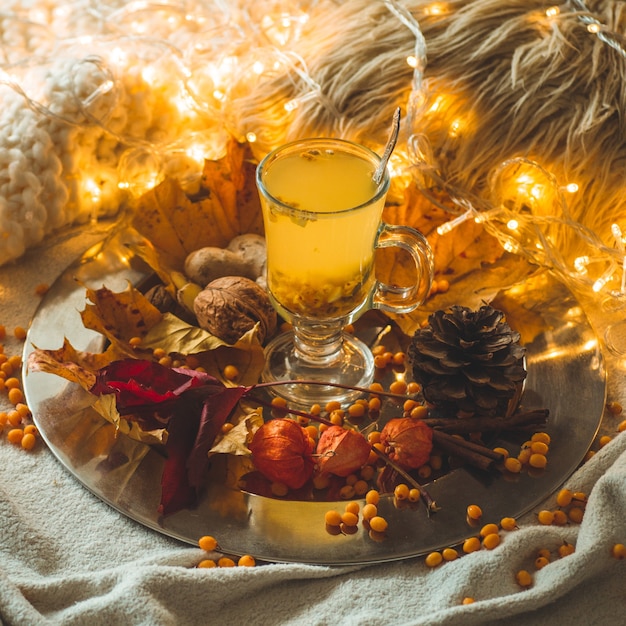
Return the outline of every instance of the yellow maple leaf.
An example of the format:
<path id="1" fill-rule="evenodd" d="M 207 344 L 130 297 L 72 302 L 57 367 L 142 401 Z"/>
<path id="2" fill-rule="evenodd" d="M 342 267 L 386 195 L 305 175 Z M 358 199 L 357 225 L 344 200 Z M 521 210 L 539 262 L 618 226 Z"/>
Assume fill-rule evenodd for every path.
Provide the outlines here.
<path id="1" fill-rule="evenodd" d="M 263 234 L 262 214 L 255 183 L 255 166 L 248 144 L 241 144 L 233 139 L 228 143 L 226 155 L 220 159 L 205 161 L 200 192 L 192 198 L 188 197 L 177 181 L 167 178 L 160 184 L 142 196 L 138 201 L 131 222 L 133 227 L 153 245 L 158 253 L 160 266 L 182 272 L 185 259 L 189 253 L 205 246 L 225 247 L 235 236 L 247 233 Z"/>
<path id="2" fill-rule="evenodd" d="M 81 315 L 84 326 L 103 335 L 123 352 L 133 355 L 132 348 L 127 344 L 132 337 L 144 337 L 152 327 L 160 321 L 162 316 L 159 310 L 150 303 L 144 295 L 129 283 L 125 291 L 116 293 L 105 287 L 96 290 L 88 288 L 86 292 L 87 297 L 91 304 L 87 304 Z"/>

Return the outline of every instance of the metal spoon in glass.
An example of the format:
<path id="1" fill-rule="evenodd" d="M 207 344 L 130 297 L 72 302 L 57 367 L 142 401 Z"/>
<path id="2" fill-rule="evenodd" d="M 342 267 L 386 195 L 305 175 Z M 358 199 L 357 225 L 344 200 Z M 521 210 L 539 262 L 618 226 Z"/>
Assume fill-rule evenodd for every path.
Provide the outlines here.
<path id="1" fill-rule="evenodd" d="M 400 127 L 400 116 L 401 108 L 397 107 L 393 116 L 391 132 L 383 154 L 381 158 L 380 162 L 373 175 L 373 180 L 376 185 L 380 184 L 383 178 L 384 172 L 387 166 L 388 161 L 395 147 L 398 138 Z"/>

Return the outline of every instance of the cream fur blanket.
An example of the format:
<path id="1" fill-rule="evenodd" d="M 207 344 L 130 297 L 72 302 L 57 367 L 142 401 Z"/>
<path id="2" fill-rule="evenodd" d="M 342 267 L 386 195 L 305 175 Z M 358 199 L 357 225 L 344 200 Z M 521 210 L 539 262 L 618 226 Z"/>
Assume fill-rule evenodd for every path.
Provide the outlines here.
<path id="1" fill-rule="evenodd" d="M 259 1 L 251 9 L 245 2 L 203 1 L 157 6 L 109 0 L 95 7 L 86 0 L 69 3 L 25 0 L 12 3 L 2 24 L 4 63 L 0 125 L 0 263 L 16 258 L 62 226 L 116 212 L 129 196 L 117 186 L 129 177 L 120 165 L 133 149 L 154 152 L 162 167 L 180 175 L 180 164 L 171 165 L 173 156 L 199 129 L 216 136 L 212 150 L 219 151 L 220 125 L 242 139 L 254 134 L 259 155 L 283 140 L 308 135 L 338 135 L 378 146 L 385 140 L 392 108 L 398 103 L 406 110 L 404 140 L 416 132 L 424 135 L 432 148 L 432 164 L 448 185 L 496 203 L 488 176 L 505 160 L 524 156 L 548 170 L 562 186 L 574 183 L 579 191 L 566 196 L 570 220 L 593 231 L 606 246 L 612 246 L 611 225 L 626 216 L 624 186 L 626 169 L 624 55 L 625 2 L 602 0 L 571 0 L 554 8 L 536 0 L 454 0 L 450 2 L 349 0 L 291 3 L 285 17 L 289 26 L 277 34 L 280 24 L 269 19 L 276 3 Z M 200 73 L 215 58 L 229 62 L 221 109 L 210 102 L 221 86 Z M 172 86 L 180 80 L 201 116 L 193 123 L 181 110 Z M 150 81 L 145 69 L 164 71 L 154 60 L 168 56 L 168 87 Z M 555 245 L 565 254 L 578 243 L 566 227 L 555 232 Z M 135 31 L 138 23 L 147 25 L 150 36 Z M 417 74 L 406 60 L 416 53 L 416 49 Z M 116 64 L 120 55 L 130 56 L 132 63 Z M 260 58 L 267 67 L 256 73 Z"/>

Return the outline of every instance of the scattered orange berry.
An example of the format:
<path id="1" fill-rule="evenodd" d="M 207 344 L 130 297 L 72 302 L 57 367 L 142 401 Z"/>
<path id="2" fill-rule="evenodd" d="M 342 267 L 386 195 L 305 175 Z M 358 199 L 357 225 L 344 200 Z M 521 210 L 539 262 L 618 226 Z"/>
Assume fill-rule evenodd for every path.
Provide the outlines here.
<path id="1" fill-rule="evenodd" d="M 202 536 L 198 541 L 198 546 L 203 550 L 207 552 L 214 551 L 217 547 L 217 540 L 212 536 Z"/>

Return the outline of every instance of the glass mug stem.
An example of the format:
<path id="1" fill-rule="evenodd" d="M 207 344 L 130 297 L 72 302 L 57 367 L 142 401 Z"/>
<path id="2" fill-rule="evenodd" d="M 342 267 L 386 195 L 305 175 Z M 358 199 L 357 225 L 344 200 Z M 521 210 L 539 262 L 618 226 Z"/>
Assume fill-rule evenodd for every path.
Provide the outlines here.
<path id="1" fill-rule="evenodd" d="M 371 178 L 381 158 L 370 150 L 352 142 L 335 139 L 310 139 L 285 144 L 267 155 L 257 167 L 257 183 L 263 212 L 267 250 L 267 279 L 270 298 L 279 314 L 293 325 L 293 330 L 279 335 L 266 348 L 265 382 L 284 382 L 272 390 L 293 404 L 303 406 L 335 400 L 344 401 L 358 397 L 359 391 L 339 390 L 325 382 L 366 388 L 373 380 L 374 362 L 370 349 L 357 338 L 344 332 L 344 327 L 370 308 L 377 308 L 387 312 L 406 313 L 420 305 L 429 293 L 433 275 L 432 252 L 425 237 L 411 228 L 380 223 L 390 179 L 387 171 L 378 186 Z M 376 281 L 374 266 L 375 248 L 401 247 L 411 255 L 416 270 L 409 287 L 400 287 Z"/>

